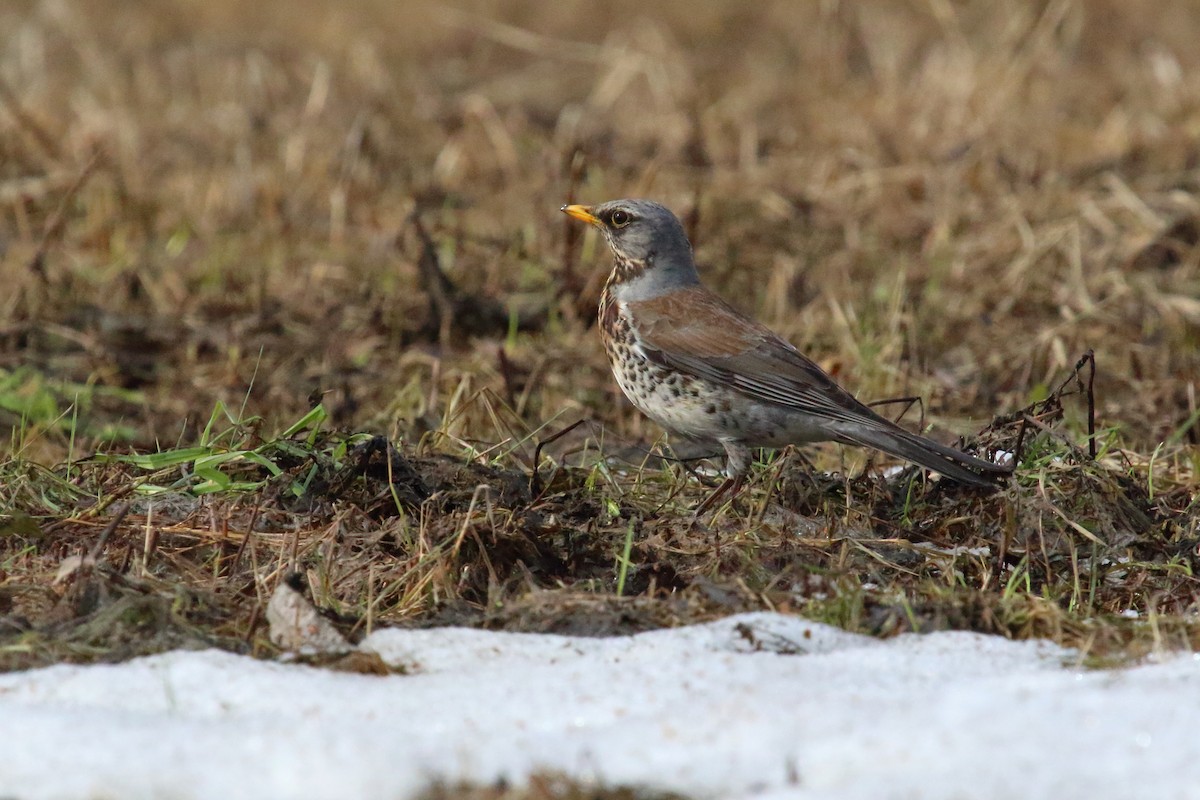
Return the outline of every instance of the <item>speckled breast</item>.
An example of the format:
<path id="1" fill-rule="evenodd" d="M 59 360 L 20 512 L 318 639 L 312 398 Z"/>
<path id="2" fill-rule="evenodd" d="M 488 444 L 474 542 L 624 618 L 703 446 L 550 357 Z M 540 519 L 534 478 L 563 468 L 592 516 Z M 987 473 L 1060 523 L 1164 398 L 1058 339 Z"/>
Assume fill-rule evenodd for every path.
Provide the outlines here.
<path id="1" fill-rule="evenodd" d="M 626 397 L 642 412 L 669 431 L 691 438 L 714 441 L 726 438 L 738 438 L 741 427 L 738 410 L 739 401 L 746 400 L 734 391 L 648 360 L 638 351 L 632 326 L 617 303 L 606 295 L 601 305 L 600 326 L 603 341 L 614 376 Z"/>

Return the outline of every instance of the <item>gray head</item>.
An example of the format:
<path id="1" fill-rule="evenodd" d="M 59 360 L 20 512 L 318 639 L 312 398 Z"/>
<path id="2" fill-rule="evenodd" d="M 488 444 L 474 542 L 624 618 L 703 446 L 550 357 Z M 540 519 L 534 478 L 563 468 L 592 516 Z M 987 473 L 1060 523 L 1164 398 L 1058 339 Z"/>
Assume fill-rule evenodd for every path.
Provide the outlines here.
<path id="1" fill-rule="evenodd" d="M 693 260 L 691 247 L 681 223 L 671 211 L 659 203 L 638 199 L 624 199 L 606 202 L 594 207 L 575 205 L 564 206 L 561 210 L 573 217 L 593 225 L 602 231 L 616 258 L 616 264 L 609 285 L 618 288 L 623 299 L 646 299 L 687 286 L 700 283 Z"/>

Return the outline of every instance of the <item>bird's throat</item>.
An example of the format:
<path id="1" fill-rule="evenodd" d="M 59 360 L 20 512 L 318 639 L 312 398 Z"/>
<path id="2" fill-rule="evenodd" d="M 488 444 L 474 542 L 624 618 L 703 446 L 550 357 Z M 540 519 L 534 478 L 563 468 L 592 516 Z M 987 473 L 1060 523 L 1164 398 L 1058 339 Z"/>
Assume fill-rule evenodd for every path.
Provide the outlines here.
<path id="1" fill-rule="evenodd" d="M 606 288 L 609 292 L 616 287 L 630 283 L 645 275 L 648 266 L 645 262 L 616 257 L 613 268 L 606 283 Z"/>

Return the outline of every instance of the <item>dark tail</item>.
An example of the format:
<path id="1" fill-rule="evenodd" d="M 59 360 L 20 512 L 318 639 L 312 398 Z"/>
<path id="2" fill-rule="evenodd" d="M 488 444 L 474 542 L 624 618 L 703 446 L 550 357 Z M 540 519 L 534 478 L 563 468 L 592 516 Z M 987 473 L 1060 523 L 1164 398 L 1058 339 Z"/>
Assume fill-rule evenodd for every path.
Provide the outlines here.
<path id="1" fill-rule="evenodd" d="M 841 429 L 842 441 L 876 449 L 935 471 L 958 482 L 979 487 L 996 488 L 1000 480 L 1012 473 L 1012 468 L 994 464 L 887 423 L 887 427 L 858 426 L 853 430 Z"/>

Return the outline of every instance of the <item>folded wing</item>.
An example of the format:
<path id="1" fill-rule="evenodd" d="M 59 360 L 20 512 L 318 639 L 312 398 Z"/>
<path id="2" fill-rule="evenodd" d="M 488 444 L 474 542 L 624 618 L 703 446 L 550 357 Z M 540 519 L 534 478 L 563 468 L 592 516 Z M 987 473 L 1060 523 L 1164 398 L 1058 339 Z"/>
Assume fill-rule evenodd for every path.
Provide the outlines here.
<path id="1" fill-rule="evenodd" d="M 700 286 L 657 298 L 630 304 L 631 318 L 637 320 L 636 336 L 646 358 L 705 379 L 732 387 L 754 399 L 792 409 L 825 421 L 832 439 L 876 448 L 935 470 L 965 483 L 990 486 L 993 482 L 964 467 L 995 475 L 1011 471 L 912 433 L 883 418 L 842 389 L 821 368 L 772 331 L 744 315 Z"/>

